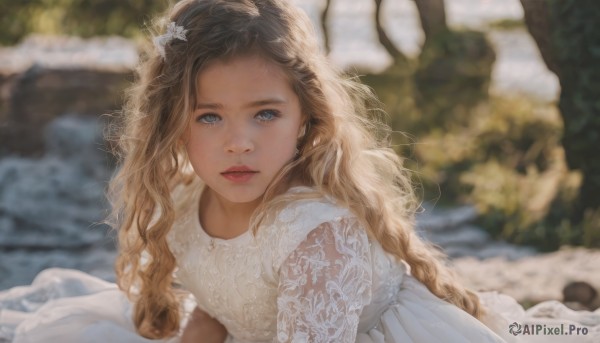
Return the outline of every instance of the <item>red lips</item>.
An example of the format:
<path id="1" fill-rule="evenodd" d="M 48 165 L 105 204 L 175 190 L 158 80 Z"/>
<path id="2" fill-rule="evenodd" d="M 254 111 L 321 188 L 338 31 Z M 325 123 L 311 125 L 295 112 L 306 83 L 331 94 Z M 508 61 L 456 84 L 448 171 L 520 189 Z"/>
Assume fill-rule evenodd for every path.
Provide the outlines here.
<path id="1" fill-rule="evenodd" d="M 221 173 L 221 175 L 230 181 L 237 183 L 243 183 L 249 181 L 256 174 L 260 172 L 252 169 L 246 166 L 234 166 Z"/>
<path id="2" fill-rule="evenodd" d="M 257 173 L 258 171 L 253 170 L 249 167 L 244 165 L 240 166 L 234 166 L 229 168 L 220 174 L 229 173 L 249 173 L 247 172 Z"/>

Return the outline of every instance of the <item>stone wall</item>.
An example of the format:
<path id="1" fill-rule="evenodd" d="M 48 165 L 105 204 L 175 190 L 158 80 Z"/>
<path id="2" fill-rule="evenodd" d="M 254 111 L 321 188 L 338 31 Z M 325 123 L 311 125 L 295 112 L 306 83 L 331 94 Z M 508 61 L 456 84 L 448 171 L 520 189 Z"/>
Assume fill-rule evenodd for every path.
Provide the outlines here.
<path id="1" fill-rule="evenodd" d="M 0 49 L 0 155 L 42 156 L 44 149 L 43 131 L 45 126 L 55 118 L 67 114 L 85 116 L 97 116 L 117 111 L 121 108 L 124 90 L 131 82 L 133 78 L 132 70 L 137 62 L 137 49 L 131 41 L 116 37 L 100 39 L 81 40 L 77 38 L 32 36 L 18 46 Z"/>

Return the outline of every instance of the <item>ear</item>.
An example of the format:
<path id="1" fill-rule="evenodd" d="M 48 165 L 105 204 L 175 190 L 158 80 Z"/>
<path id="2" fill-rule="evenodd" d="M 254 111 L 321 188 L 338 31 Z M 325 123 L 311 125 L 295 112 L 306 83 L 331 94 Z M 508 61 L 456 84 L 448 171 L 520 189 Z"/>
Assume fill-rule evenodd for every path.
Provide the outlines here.
<path id="1" fill-rule="evenodd" d="M 185 147 L 187 140 L 187 135 L 186 135 L 179 137 L 176 142 L 176 145 L 180 147 Z"/>
<path id="2" fill-rule="evenodd" d="M 301 125 L 297 138 L 299 139 L 303 138 L 306 133 L 306 125 Z"/>
<path id="3" fill-rule="evenodd" d="M 297 137 L 298 139 L 302 139 L 308 132 L 310 128 L 310 119 L 307 118 L 302 124 L 299 130 L 298 136 Z"/>

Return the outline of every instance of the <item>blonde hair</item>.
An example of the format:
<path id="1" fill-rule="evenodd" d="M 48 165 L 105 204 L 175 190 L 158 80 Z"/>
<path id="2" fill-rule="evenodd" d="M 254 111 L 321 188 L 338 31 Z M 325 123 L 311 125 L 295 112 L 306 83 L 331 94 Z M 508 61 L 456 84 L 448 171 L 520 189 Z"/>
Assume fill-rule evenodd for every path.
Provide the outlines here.
<path id="1" fill-rule="evenodd" d="M 353 212 L 367 230 L 371 238 L 378 240 L 386 251 L 409 264 L 413 276 L 427 286 L 432 293 L 477 317 L 481 315 L 478 297 L 455 282 L 439 253 L 419 238 L 414 231 L 414 213 L 417 206 L 409 176 L 397 154 L 389 147 L 388 128 L 370 115 L 369 109 L 376 99 L 368 88 L 336 71 L 320 51 L 311 25 L 305 14 L 284 0 L 183 0 L 173 8 L 166 18 L 187 30 L 187 41 L 173 40 L 166 45 L 164 59 L 154 50 L 149 50 L 140 63 L 136 85 L 129 91 L 118 141 L 122 165 L 111 182 L 110 198 L 113 204 L 113 224 L 119 231 L 119 254 L 116 265 L 118 284 L 135 301 L 134 322 L 139 333 L 147 338 L 162 338 L 176 333 L 179 328 L 180 300 L 172 285 L 176 261 L 168 246 L 166 237 L 175 222 L 177 213 L 173 193 L 174 187 L 189 185 L 197 178 L 190 170 L 182 140 L 187 129 L 189 112 L 195 105 L 196 77 L 211 60 L 230 58 L 249 53 L 258 53 L 280 66 L 287 75 L 300 101 L 306 127 L 298 157 L 284 166 L 266 190 L 263 203 L 256 209 L 250 228 L 256 231 L 264 218 L 282 203 L 291 200 L 292 195 L 280 196 L 291 180 L 296 180 L 334 198 Z M 140 262 L 143 253 L 148 255 L 145 264 Z"/>

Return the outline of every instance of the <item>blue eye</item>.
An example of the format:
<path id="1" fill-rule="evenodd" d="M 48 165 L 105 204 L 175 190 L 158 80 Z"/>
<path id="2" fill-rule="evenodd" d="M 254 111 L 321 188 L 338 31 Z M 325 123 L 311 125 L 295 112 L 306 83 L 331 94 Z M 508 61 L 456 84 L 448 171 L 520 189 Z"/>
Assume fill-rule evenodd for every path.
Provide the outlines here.
<path id="1" fill-rule="evenodd" d="M 280 115 L 278 111 L 274 110 L 264 110 L 262 111 L 261 111 L 255 116 L 259 121 L 264 122 L 272 121 Z"/>
<path id="2" fill-rule="evenodd" d="M 204 124 L 213 125 L 217 123 L 220 119 L 220 116 L 211 113 L 207 113 L 199 116 L 196 118 L 196 121 L 201 123 Z"/>

